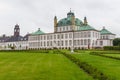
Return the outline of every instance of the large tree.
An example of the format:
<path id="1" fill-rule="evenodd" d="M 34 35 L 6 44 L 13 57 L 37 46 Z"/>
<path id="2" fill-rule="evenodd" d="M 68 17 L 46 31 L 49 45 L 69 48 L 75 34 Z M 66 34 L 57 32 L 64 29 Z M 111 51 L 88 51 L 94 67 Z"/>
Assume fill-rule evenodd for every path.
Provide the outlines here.
<path id="1" fill-rule="evenodd" d="M 120 46 L 120 38 L 115 38 L 113 41 L 113 45 L 116 46 Z"/>

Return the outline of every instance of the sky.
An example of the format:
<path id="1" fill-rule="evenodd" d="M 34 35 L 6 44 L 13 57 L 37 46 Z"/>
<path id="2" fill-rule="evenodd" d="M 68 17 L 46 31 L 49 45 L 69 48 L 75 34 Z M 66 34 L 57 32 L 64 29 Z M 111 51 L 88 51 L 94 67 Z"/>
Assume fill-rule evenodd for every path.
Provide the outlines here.
<path id="1" fill-rule="evenodd" d="M 23 36 L 27 34 L 27 33 L 31 33 L 37 31 L 39 27 L 43 32 L 49 33 L 53 32 L 54 28 L 54 23 L 53 25 L 54 20 L 54 16 L 57 16 L 58 20 L 58 21 L 63 18 L 67 17 L 67 13 L 70 11 L 70 7 L 73 13 L 74 12 L 76 18 L 78 18 L 83 21 L 83 20 L 86 15 L 88 22 L 88 24 L 94 27 L 95 29 L 100 30 L 104 27 L 103 26 L 111 32 L 117 35 L 116 36 L 116 37 L 120 37 L 120 8 L 119 10 L 120 4 L 120 0 L 0 0 L 0 35 L 1 37 L 4 33 L 5 34 L 8 36 L 14 35 L 13 34 L 15 24 L 19 24 L 20 28 L 20 34 Z"/>

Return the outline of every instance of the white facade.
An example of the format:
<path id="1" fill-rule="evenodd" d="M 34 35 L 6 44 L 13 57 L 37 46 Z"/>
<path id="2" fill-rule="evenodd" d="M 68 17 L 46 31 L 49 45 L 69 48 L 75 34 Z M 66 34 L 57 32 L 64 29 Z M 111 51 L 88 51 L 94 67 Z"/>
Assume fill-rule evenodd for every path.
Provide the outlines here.
<path id="1" fill-rule="evenodd" d="M 73 46 L 75 49 L 79 49 L 86 48 L 84 49 L 99 47 L 108 46 L 112 46 L 112 40 L 113 39 L 115 38 L 112 38 L 111 40 L 111 37 L 110 36 L 108 40 L 101 39 L 100 36 L 101 36 L 99 31 L 95 31 L 91 30 L 92 31 L 88 30 L 90 31 L 77 31 L 71 32 L 73 31 L 65 32 L 51 33 L 39 35 L 33 35 L 29 36 L 28 41 L 29 39 L 28 43 L 29 41 L 29 48 L 32 49 L 51 49 L 55 48 L 62 49 L 60 48 L 65 49 L 69 49 L 70 47 L 70 50 Z M 103 44 L 100 43 L 102 40 Z M 74 39 L 73 37 L 74 34 Z"/>
<path id="2" fill-rule="evenodd" d="M 29 49 L 29 45 L 28 41 L 16 41 L 12 42 L 1 42 L 0 45 L 0 50 L 11 50 L 11 47 L 15 47 L 15 50 L 24 50 Z"/>

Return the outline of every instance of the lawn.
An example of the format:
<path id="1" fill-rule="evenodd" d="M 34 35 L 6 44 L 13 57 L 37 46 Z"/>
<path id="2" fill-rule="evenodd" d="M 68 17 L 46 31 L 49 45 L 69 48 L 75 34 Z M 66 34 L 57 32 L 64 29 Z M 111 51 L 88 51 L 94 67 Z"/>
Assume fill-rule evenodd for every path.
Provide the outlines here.
<path id="1" fill-rule="evenodd" d="M 11 52 L 5 53 L 7 52 L 1 52 L 0 55 L 0 80 L 93 80 L 91 76 L 90 76 L 82 70 L 75 64 L 71 62 L 71 61 L 61 54 L 53 54 L 39 53 L 35 53 L 19 52 Z M 81 57 L 81 55 L 78 55 L 78 57 Z M 85 59 L 85 56 L 82 58 Z M 116 63 L 118 63 L 117 60 Z"/>
<path id="2" fill-rule="evenodd" d="M 89 52 L 90 51 L 86 51 L 84 52 L 82 54 L 82 52 L 78 54 L 72 54 L 70 55 L 74 56 L 82 61 L 86 62 L 94 67 L 95 67 L 102 72 L 114 80 L 120 80 L 120 60 L 117 60 L 104 57 L 94 55 L 90 55 Z"/>

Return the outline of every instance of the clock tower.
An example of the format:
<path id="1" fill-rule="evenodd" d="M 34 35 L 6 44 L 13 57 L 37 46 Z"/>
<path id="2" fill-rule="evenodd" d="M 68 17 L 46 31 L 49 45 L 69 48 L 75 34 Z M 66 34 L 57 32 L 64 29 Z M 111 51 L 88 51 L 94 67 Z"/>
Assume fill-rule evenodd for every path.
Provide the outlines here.
<path id="1" fill-rule="evenodd" d="M 14 35 L 15 37 L 20 36 L 20 29 L 18 24 L 16 24 L 14 30 Z"/>

